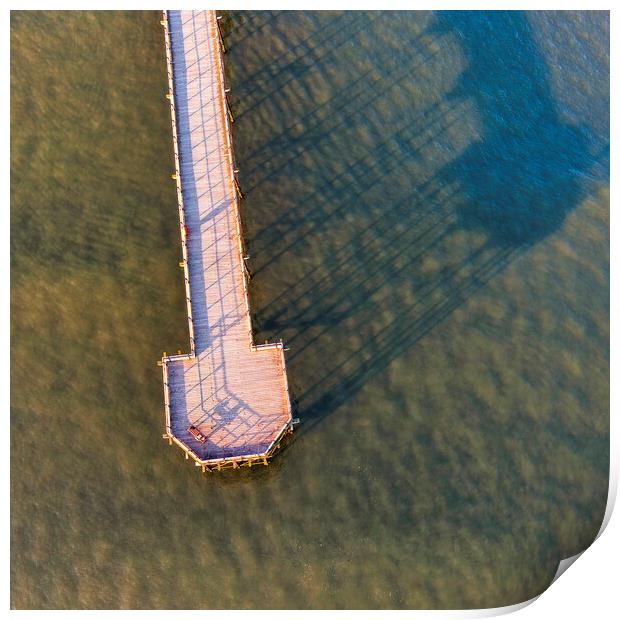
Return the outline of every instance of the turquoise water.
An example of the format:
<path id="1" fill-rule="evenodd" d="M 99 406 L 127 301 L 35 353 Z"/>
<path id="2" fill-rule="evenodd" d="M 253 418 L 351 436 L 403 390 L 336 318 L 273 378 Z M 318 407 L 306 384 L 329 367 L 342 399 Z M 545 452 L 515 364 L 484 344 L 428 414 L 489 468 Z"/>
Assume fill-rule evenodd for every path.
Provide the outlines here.
<path id="1" fill-rule="evenodd" d="M 234 608 L 327 607 L 440 608 L 508 605 L 531 597 L 547 587 L 559 560 L 584 548 L 598 531 L 606 503 L 609 438 L 609 23 L 608 13 L 450 13 L 278 12 L 224 13 L 236 153 L 245 200 L 241 208 L 250 260 L 252 306 L 258 340 L 283 337 L 288 344 L 289 383 L 302 424 L 289 447 L 267 468 L 205 477 L 160 439 L 163 419 L 159 356 L 187 343 L 174 190 L 161 28 L 158 13 L 13 13 L 11 30 L 12 266 L 12 603 L 13 607 Z"/>

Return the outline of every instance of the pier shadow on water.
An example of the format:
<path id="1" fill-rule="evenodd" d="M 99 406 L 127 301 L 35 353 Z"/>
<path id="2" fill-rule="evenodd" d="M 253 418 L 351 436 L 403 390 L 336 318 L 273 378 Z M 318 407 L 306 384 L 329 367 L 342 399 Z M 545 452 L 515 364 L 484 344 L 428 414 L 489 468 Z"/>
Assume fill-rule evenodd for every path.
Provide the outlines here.
<path id="1" fill-rule="evenodd" d="M 445 12 L 418 17 L 419 28 L 402 40 L 379 41 L 366 66 L 348 65 L 346 48 L 357 45 L 360 36 L 373 36 L 373 21 L 388 20 L 395 31 L 403 27 L 404 16 L 356 13 L 334 14 L 312 33 L 254 72 L 245 69 L 235 102 L 241 126 L 239 156 L 250 206 L 265 201 L 256 217 L 244 210 L 256 276 L 254 309 L 256 323 L 266 334 L 283 337 L 290 346 L 289 364 L 305 432 L 349 400 L 366 383 L 447 318 L 511 262 L 557 230 L 591 187 L 593 169 L 608 167 L 608 144 L 583 127 L 566 123 L 558 112 L 543 58 L 533 38 L 527 16 L 522 12 L 490 13 Z M 246 145 L 244 117 L 259 118 L 264 101 L 277 108 L 280 99 L 279 123 Z M 257 289 L 268 280 L 278 279 L 278 292 L 263 300 Z M 295 104 L 295 91 L 318 104 Z M 309 361 L 315 355 L 322 360 L 318 368 Z"/>

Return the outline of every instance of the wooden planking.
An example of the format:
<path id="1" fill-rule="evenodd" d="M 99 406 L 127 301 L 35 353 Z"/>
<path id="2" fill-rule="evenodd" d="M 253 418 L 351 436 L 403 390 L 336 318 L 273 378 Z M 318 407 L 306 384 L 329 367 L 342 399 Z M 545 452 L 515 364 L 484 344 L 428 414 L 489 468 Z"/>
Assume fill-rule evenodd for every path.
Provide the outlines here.
<path id="1" fill-rule="evenodd" d="M 223 76 L 215 13 L 211 11 L 169 11 L 167 21 L 171 51 L 180 176 L 184 223 L 188 230 L 186 245 L 196 356 L 163 361 L 168 373 L 165 381 L 169 404 L 170 432 L 203 460 L 263 454 L 291 421 L 282 345 L 258 350 L 253 346 L 242 255 L 241 233 L 233 181 L 232 162 L 222 80 Z M 208 437 L 202 445 L 186 430 L 192 424 Z"/>

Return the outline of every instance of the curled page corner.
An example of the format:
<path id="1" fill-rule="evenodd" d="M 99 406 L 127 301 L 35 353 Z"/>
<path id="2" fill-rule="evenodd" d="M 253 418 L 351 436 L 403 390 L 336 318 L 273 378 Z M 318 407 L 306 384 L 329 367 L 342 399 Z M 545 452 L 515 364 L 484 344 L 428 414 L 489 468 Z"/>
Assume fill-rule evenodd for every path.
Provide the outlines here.
<path id="1" fill-rule="evenodd" d="M 606 509 L 600 528 L 596 536 L 590 545 L 583 550 L 572 556 L 560 560 L 553 578 L 543 592 L 536 596 L 523 602 L 503 607 L 491 608 L 474 610 L 470 610 L 471 616 L 467 614 L 470 617 L 487 617 L 503 615 L 515 612 L 528 606 L 536 601 L 541 596 L 565 573 L 568 568 L 574 564 L 601 535 L 608 525 L 616 501 L 618 477 L 618 471 L 614 463 L 612 454 L 612 462 L 610 467 L 609 488 Z"/>
<path id="2" fill-rule="evenodd" d="M 602 535 L 608 524 L 615 505 L 617 492 L 618 475 L 618 471 L 613 462 L 613 455 L 610 468 L 609 485 L 607 501 L 605 512 L 598 533 L 588 547 L 575 555 L 562 559 L 559 563 L 556 572 L 547 589 L 582 555 L 586 552 L 589 547 Z"/>
<path id="3" fill-rule="evenodd" d="M 549 587 L 570 567 L 585 551 L 585 550 L 567 558 L 562 559 L 559 563 L 555 574 L 553 578 L 548 587 Z"/>

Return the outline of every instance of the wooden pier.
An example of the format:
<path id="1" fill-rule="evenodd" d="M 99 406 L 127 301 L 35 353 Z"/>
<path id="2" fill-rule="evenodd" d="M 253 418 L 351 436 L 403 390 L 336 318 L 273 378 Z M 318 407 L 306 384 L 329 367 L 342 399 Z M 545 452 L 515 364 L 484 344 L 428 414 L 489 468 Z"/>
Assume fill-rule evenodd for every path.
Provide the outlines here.
<path id="1" fill-rule="evenodd" d="M 168 76 L 168 97 L 171 112 L 180 232 L 182 245 L 182 272 L 184 277 L 189 333 L 189 354 L 162 356 L 165 415 L 165 439 L 175 444 L 204 471 L 268 462 L 283 437 L 294 428 L 287 382 L 283 342 L 255 346 L 253 340 L 248 297 L 244 251 L 238 201 L 241 195 L 235 174 L 230 125 L 232 114 L 227 98 L 222 54 L 224 47 L 215 11 L 164 11 L 163 18 Z"/>

